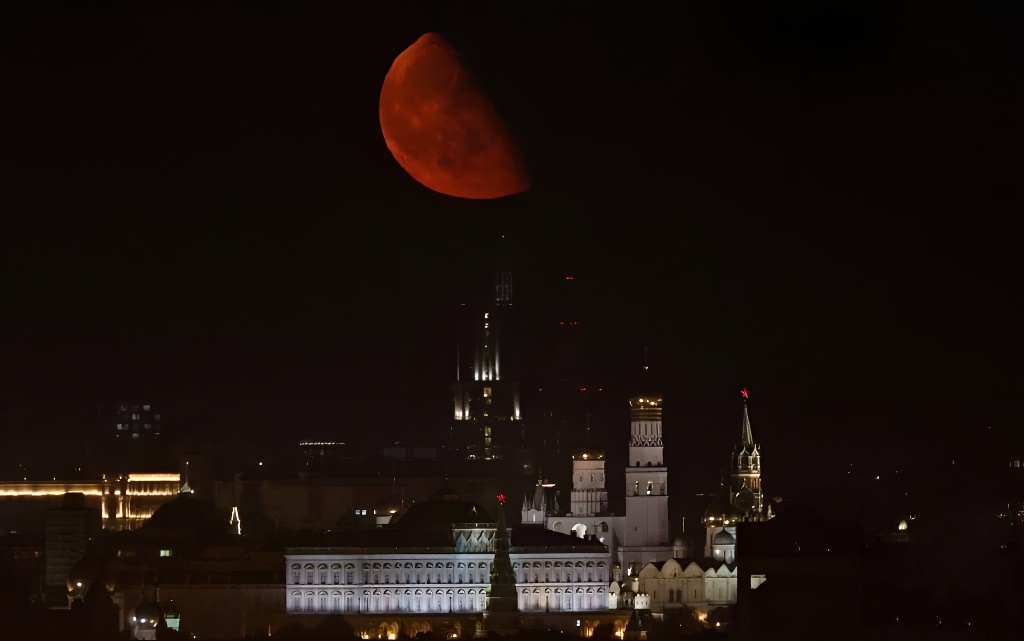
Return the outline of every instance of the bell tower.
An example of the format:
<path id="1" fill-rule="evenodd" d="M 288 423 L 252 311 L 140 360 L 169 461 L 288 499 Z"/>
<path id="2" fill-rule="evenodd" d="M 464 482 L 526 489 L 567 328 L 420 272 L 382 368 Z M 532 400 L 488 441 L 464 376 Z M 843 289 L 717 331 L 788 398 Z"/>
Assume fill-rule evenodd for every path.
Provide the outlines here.
<path id="1" fill-rule="evenodd" d="M 667 468 L 664 462 L 662 436 L 662 398 L 660 394 L 633 396 L 629 401 L 630 405 L 631 432 L 626 473 L 626 521 L 622 547 L 624 567 L 639 562 L 644 562 L 649 555 L 645 548 L 669 545 Z"/>

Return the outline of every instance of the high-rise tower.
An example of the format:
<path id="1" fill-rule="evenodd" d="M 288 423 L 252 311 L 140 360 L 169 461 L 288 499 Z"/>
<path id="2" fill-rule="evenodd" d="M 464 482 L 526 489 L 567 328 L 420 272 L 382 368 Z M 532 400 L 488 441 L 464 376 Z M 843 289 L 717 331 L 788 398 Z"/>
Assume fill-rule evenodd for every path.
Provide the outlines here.
<path id="1" fill-rule="evenodd" d="M 461 344 L 457 352 L 456 382 L 451 386 L 453 406 L 453 414 L 448 442 L 449 454 L 455 458 L 491 460 L 507 458 L 510 453 L 523 449 L 524 439 L 518 382 L 509 379 L 504 368 L 503 349 L 508 339 L 507 330 L 510 323 L 513 301 L 512 272 L 507 261 L 503 261 L 496 271 L 492 296 L 486 305 L 471 312 L 473 316 L 471 323 L 475 341 L 471 366 L 465 372 Z"/>

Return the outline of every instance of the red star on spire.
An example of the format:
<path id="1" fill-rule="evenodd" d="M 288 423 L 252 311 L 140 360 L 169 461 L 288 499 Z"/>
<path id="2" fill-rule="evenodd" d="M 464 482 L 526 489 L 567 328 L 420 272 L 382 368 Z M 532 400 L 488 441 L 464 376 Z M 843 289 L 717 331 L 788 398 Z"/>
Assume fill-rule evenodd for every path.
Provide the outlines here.
<path id="1" fill-rule="evenodd" d="M 503 494 L 498 494 L 496 497 L 500 504 L 500 505 L 504 505 L 505 504 L 506 496 Z"/>
<path id="2" fill-rule="evenodd" d="M 749 391 L 745 386 L 740 392 L 743 398 L 745 399 L 749 399 Z"/>

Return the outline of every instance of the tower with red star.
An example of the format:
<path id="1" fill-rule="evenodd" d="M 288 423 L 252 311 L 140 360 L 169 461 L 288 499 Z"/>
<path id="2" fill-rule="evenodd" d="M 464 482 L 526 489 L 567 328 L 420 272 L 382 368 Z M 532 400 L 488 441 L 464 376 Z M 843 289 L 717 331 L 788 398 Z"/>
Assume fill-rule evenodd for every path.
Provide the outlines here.
<path id="1" fill-rule="evenodd" d="M 749 390 L 745 388 L 740 391 L 743 399 L 743 410 L 740 442 L 734 449 L 731 456 L 730 502 L 743 520 L 761 520 L 763 513 L 763 502 L 761 480 L 761 455 L 759 445 L 754 441 L 750 423 L 748 406 Z"/>

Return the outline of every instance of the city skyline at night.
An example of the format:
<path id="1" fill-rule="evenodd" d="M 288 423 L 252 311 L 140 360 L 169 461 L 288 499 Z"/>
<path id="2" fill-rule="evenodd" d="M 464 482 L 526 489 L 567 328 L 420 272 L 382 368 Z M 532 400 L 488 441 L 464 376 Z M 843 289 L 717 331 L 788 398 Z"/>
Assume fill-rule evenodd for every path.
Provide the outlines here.
<path id="1" fill-rule="evenodd" d="M 704 531 L 698 521 L 723 487 L 750 482 L 758 513 L 782 500 L 881 530 L 919 514 L 912 528 L 954 541 L 1003 528 L 975 517 L 1009 518 L 1011 461 L 1023 458 L 1019 214 L 1024 204 L 1024 88 L 1018 9 L 967 4 L 922 8 L 846 3 L 809 10 L 792 4 L 753 7 L 592 5 L 264 5 L 67 7 L 15 2 L 0 23 L 0 69 L 7 89 L 0 381 L 0 482 L 74 480 L 112 489 L 119 474 L 182 474 L 183 453 L 223 453 L 219 476 L 276 480 L 372 472 L 382 478 L 447 478 L 451 459 L 504 461 L 557 489 L 568 507 L 573 450 L 603 451 L 605 510 L 625 512 L 631 398 L 657 397 L 670 531 Z M 515 159 L 498 192 L 429 174 L 431 158 L 407 155 L 422 141 L 402 108 L 421 98 L 403 83 L 396 60 L 431 32 L 450 45 L 445 64 L 475 101 L 478 119 L 502 135 L 491 160 Z M 211 480 L 197 454 L 188 483 L 197 488 Z M 477 142 L 468 134 L 458 141 L 465 161 Z M 466 113 L 439 119 L 457 130 Z M 732 479 L 738 460 L 757 466 Z"/>

